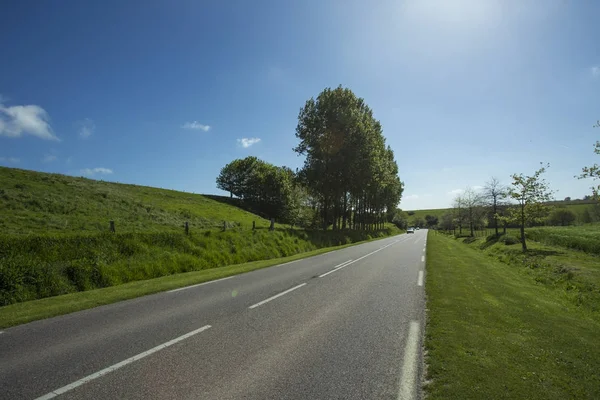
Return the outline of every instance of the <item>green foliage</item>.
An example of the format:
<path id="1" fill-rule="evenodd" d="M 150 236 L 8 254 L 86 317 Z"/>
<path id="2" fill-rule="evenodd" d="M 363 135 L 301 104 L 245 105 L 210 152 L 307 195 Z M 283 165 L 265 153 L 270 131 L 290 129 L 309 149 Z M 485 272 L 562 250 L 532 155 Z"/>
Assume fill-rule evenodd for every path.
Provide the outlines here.
<path id="1" fill-rule="evenodd" d="M 293 172 L 288 168 L 275 166 L 251 156 L 243 159 L 236 159 L 223 167 L 217 179 L 217 187 L 227 191 L 241 199 L 254 212 L 267 218 L 274 218 L 278 221 L 287 222 L 296 221 L 304 198 L 300 197 L 304 192 L 296 190 L 297 183 Z"/>
<path id="2" fill-rule="evenodd" d="M 512 174 L 513 184 L 508 190 L 509 198 L 517 202 L 517 207 L 509 208 L 508 215 L 500 218 L 510 223 L 518 223 L 521 229 L 521 239 L 523 252 L 527 250 L 526 239 L 524 231 L 526 225 L 538 222 L 542 222 L 549 212 L 549 208 L 545 203 L 549 201 L 552 194 L 547 183 L 541 176 L 545 172 L 548 165 L 542 166 L 531 176 L 526 176 L 522 174 Z"/>
<path id="3" fill-rule="evenodd" d="M 407 228 L 408 226 L 408 217 L 407 213 L 400 210 L 397 210 L 393 218 L 392 223 L 397 227 L 403 230 Z"/>
<path id="4" fill-rule="evenodd" d="M 318 97 L 309 99 L 299 113 L 296 137 L 301 141 L 294 150 L 305 157 L 304 167 L 300 172 L 300 180 L 317 202 L 323 227 L 327 228 L 330 224 L 336 229 L 350 224 L 350 217 L 354 228 L 369 229 L 382 226 L 385 221 L 389 219 L 400 200 L 403 190 L 403 185 L 398 176 L 398 169 L 392 149 L 385 145 L 381 124 L 373 116 L 372 111 L 362 98 L 358 98 L 351 90 L 340 87 L 333 89 L 327 88 L 320 93 Z"/>
<path id="5" fill-rule="evenodd" d="M 431 215 L 430 216 L 429 214 L 425 216 L 425 221 L 427 228 L 433 228 L 437 226 L 439 221 L 438 217 Z"/>
<path id="6" fill-rule="evenodd" d="M 580 179 L 584 179 L 591 178 L 592 180 L 596 180 L 600 179 L 600 165 L 594 163 L 594 165 L 587 167 L 582 168 L 582 173 L 577 177 Z M 600 185 L 592 187 L 593 193 L 595 198 L 598 199 L 600 195 Z M 600 141 L 597 141 L 594 146 L 594 153 L 600 155 Z M 600 122 L 596 126 L 596 127 L 600 126 Z"/>
<path id="7" fill-rule="evenodd" d="M 552 210 L 548 219 L 548 223 L 551 225 L 567 226 L 572 224 L 577 220 L 577 215 L 572 211 L 563 207 L 559 207 L 561 208 L 556 208 Z"/>

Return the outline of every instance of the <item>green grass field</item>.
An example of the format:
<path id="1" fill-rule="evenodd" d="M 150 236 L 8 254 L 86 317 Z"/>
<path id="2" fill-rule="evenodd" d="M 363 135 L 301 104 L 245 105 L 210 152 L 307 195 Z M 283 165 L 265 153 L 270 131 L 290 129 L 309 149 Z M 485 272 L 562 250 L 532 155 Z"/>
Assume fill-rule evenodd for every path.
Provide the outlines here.
<path id="1" fill-rule="evenodd" d="M 183 223 L 188 220 L 191 230 L 220 228 L 225 220 L 231 227 L 239 225 L 249 230 L 252 226 L 252 221 L 256 221 L 257 227 L 268 227 L 269 221 L 230 205 L 197 194 L 140 186 L 113 183 L 53 174 L 0 167 L 0 233 L 15 235 L 58 233 L 69 232 L 106 232 L 109 228 L 109 221 L 114 219 L 117 232 L 142 232 L 183 231 Z"/>
<path id="2" fill-rule="evenodd" d="M 552 227 L 530 228 L 526 230 L 526 235 L 528 239 L 547 244 L 572 249 L 578 250 L 589 253 L 600 255 L 600 224 L 587 224 L 587 225 L 563 227 Z"/>
<path id="3" fill-rule="evenodd" d="M 426 286 L 429 310 L 426 337 L 428 372 L 426 391 L 431 399 L 600 399 L 600 347 L 597 340 L 600 329 L 600 260 L 597 256 L 556 246 L 552 247 L 531 241 L 529 254 L 522 254 L 519 244 L 509 245 L 483 238 L 456 239 L 439 233 L 429 232 Z"/>

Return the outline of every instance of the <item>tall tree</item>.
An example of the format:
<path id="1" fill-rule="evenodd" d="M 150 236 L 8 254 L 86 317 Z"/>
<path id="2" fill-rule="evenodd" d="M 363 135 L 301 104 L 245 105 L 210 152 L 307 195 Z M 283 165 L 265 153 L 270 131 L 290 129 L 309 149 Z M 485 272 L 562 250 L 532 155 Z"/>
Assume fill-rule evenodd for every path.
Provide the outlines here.
<path id="1" fill-rule="evenodd" d="M 487 202 L 491 209 L 491 213 L 494 223 L 495 235 L 498 236 L 498 221 L 499 207 L 507 195 L 507 188 L 501 184 L 500 180 L 493 176 L 486 184 L 484 187 L 482 195 Z"/>
<path id="2" fill-rule="evenodd" d="M 293 151 L 306 156 L 300 175 L 310 194 L 318 200 L 324 230 L 331 224 L 334 230 L 348 226 L 351 218 L 354 228 L 369 229 L 376 229 L 383 226 L 385 211 L 395 209 L 401 197 L 403 186 L 397 175 L 398 171 L 391 148 L 386 148 L 381 125 L 373 116 L 371 109 L 349 89 L 340 86 L 334 89 L 326 88 L 315 98 L 309 99 L 299 113 L 296 137 L 301 141 Z"/>
<path id="3" fill-rule="evenodd" d="M 474 237 L 474 230 L 476 226 L 478 226 L 481 220 L 481 214 L 482 198 L 481 194 L 477 192 L 472 188 L 468 187 L 463 193 L 461 197 L 463 207 L 464 207 L 466 219 L 469 225 L 470 231 L 470 235 Z"/>
<path id="4" fill-rule="evenodd" d="M 513 174 L 511 185 L 508 190 L 509 197 L 517 203 L 517 206 L 509 208 L 508 215 L 504 218 L 513 223 L 517 223 L 520 228 L 520 235 L 523 253 L 527 251 L 525 232 L 526 225 L 542 221 L 548 214 L 549 208 L 545 203 L 551 199 L 552 193 L 547 182 L 542 177 L 549 165 L 541 163 L 541 167 L 530 176 L 526 176 L 522 174 Z"/>
<path id="5" fill-rule="evenodd" d="M 462 197 L 459 193 L 454 199 L 453 204 L 453 212 L 455 224 L 459 227 L 459 235 L 462 235 L 462 230 L 463 224 L 465 220 L 465 213 L 464 202 Z"/>

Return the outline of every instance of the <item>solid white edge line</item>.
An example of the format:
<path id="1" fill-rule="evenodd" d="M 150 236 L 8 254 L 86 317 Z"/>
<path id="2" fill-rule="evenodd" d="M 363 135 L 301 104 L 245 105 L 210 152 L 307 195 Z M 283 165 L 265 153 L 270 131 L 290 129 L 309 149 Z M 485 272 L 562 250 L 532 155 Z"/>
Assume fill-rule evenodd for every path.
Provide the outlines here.
<path id="1" fill-rule="evenodd" d="M 423 286 L 423 278 L 424 276 L 423 271 L 419 271 L 418 276 L 418 283 L 417 281 L 418 286 Z"/>
<path id="2" fill-rule="evenodd" d="M 306 285 L 306 283 L 302 283 L 302 284 L 296 286 L 278 294 L 264 300 L 249 307 L 249 309 L 252 309 L 262 305 L 275 299 L 286 294 L 299 288 Z"/>
<path id="3" fill-rule="evenodd" d="M 323 274 L 319 275 L 319 279 L 320 278 L 324 277 L 332 273 L 340 270 L 365 258 L 386 248 L 397 243 L 399 241 L 395 241 L 391 243 L 378 249 L 359 258 L 353 261 L 346 263 L 343 265 L 333 269 Z"/>
<path id="4" fill-rule="evenodd" d="M 213 280 L 192 285 L 174 289 L 167 291 L 167 293 L 171 293 L 180 291 L 197 287 L 217 282 L 222 281 L 229 279 L 234 278 L 234 276 L 228 276 L 230 277 L 220 278 L 222 279 Z"/>
<path id="5" fill-rule="evenodd" d="M 419 334 L 420 326 L 418 321 L 411 321 L 405 347 L 403 363 L 400 384 L 398 395 L 398 400 L 412 400 L 416 398 L 417 359 L 418 354 Z"/>
<path id="6" fill-rule="evenodd" d="M 148 356 L 156 352 L 179 342 L 199 333 L 211 328 L 210 324 L 178 337 L 155 347 L 151 349 L 136 355 L 120 362 L 76 381 L 70 384 L 57 389 L 49 393 L 35 399 L 36 400 L 47 400 L 67 392 L 77 387 L 114 371 L 124 366 Z"/>
<path id="7" fill-rule="evenodd" d="M 425 262 L 425 256 L 423 256 L 425 255 L 421 256 L 421 262 Z"/>

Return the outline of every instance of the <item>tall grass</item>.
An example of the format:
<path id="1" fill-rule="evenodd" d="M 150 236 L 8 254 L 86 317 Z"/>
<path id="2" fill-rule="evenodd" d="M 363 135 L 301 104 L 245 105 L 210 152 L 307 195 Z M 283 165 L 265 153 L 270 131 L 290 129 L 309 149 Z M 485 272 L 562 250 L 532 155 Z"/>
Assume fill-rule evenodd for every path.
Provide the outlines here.
<path id="1" fill-rule="evenodd" d="M 600 255 L 600 224 L 588 225 L 573 227 L 552 227 L 530 228 L 526 231 L 527 238 L 542 243 L 572 249 L 579 250 L 588 253 Z"/>
<path id="2" fill-rule="evenodd" d="M 345 231 L 329 232 L 279 229 L 274 231 L 233 229 L 224 232 L 207 230 L 189 235 L 177 232 L 77 234 L 57 235 L 0 236 L 0 306 L 19 302 L 115 285 L 178 273 L 222 267 L 228 265 L 288 256 L 320 248 L 345 244 L 398 233 L 396 229 L 390 228 L 382 231 L 373 232 Z"/>

